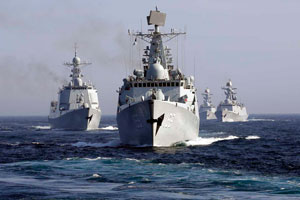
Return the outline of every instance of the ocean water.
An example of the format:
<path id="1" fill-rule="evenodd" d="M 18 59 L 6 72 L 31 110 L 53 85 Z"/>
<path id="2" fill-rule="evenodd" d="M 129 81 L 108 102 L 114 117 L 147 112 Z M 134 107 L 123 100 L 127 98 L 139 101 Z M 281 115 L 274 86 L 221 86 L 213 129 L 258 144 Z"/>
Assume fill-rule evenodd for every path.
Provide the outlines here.
<path id="1" fill-rule="evenodd" d="M 237 123 L 218 123 L 202 125 L 197 140 L 185 142 L 173 147 L 163 148 L 137 147 L 133 148 L 124 147 L 119 140 L 117 125 L 114 116 L 104 116 L 101 122 L 101 128 L 93 131 L 72 131 L 50 130 L 46 117 L 0 117 L 0 199 L 300 199 L 300 115 L 251 115 L 249 121 Z"/>

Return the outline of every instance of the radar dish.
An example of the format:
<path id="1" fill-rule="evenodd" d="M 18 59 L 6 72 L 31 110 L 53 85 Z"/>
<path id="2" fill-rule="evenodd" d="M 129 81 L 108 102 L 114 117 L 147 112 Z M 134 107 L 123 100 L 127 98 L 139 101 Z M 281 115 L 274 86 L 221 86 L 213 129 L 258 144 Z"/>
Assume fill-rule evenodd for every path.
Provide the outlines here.
<path id="1" fill-rule="evenodd" d="M 166 13 L 162 13 L 158 11 L 150 11 L 150 15 L 148 16 L 147 17 L 148 25 L 151 25 L 164 26 L 165 24 L 166 17 Z"/>

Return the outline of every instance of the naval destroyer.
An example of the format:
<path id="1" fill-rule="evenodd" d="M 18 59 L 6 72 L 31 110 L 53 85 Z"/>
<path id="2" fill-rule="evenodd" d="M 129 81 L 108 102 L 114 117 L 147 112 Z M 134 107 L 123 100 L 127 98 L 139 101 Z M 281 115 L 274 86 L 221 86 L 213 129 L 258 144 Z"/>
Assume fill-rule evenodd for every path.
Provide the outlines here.
<path id="1" fill-rule="evenodd" d="M 203 94 L 202 92 L 203 100 L 203 104 L 200 105 L 200 116 L 201 122 L 209 121 L 213 121 L 217 119 L 215 114 L 216 110 L 215 106 L 212 104 L 211 97 L 210 89 L 208 88 L 206 88 L 204 92 Z"/>
<path id="2" fill-rule="evenodd" d="M 161 12 L 156 9 L 156 11 L 150 11 L 150 15 L 147 18 L 148 25 L 154 25 L 154 29 L 149 29 L 147 33 L 138 32 L 134 33 L 129 32 L 130 35 L 151 44 L 144 49 L 143 69 L 135 69 L 132 74 L 127 78 L 123 79 L 123 85 L 118 91 L 119 95 L 117 113 L 117 120 L 121 142 L 126 145 L 165 146 L 170 146 L 176 143 L 194 139 L 198 137 L 200 120 L 199 119 L 198 102 L 194 85 L 194 76 L 187 77 L 177 68 L 172 65 L 172 58 L 168 47 L 164 46 L 164 42 L 168 41 L 180 35 L 186 33 L 181 32 L 177 32 L 172 29 L 170 33 L 161 33 L 159 28 L 165 24 L 166 14 Z"/>
<path id="3" fill-rule="evenodd" d="M 59 89 L 58 96 L 58 101 L 52 101 L 50 107 L 50 113 L 48 119 L 52 129 L 77 130 L 89 130 L 98 128 L 100 122 L 101 116 L 101 111 L 99 107 L 98 97 L 96 88 L 90 83 L 83 82 L 82 78 L 80 78 L 84 76 L 81 73 L 81 66 L 85 66 L 91 64 L 86 62 L 81 62 L 79 57 L 77 56 L 76 45 L 75 48 L 75 56 L 71 62 L 63 63 L 67 66 L 71 68 L 71 81 L 66 85 Z"/>
<path id="4" fill-rule="evenodd" d="M 229 80 L 226 84 L 226 86 L 221 88 L 225 91 L 226 99 L 220 103 L 217 109 L 216 114 L 218 121 L 224 122 L 228 122 L 245 121 L 248 119 L 248 115 L 246 109 L 246 108 L 243 104 L 238 102 L 237 100 L 236 91 L 235 93 L 236 88 L 234 88 L 233 89 L 231 80 Z"/>

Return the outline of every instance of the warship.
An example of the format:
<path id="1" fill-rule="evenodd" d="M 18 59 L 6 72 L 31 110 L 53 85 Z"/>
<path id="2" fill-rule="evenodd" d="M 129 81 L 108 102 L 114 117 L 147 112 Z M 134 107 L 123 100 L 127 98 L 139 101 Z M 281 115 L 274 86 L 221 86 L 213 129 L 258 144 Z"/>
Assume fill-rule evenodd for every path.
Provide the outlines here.
<path id="1" fill-rule="evenodd" d="M 148 25 L 154 25 L 154 29 L 149 29 L 147 33 L 138 32 L 134 33 L 129 32 L 129 35 L 135 37 L 135 41 L 139 40 L 147 42 L 151 45 L 145 47 L 142 62 L 143 69 L 135 69 L 132 74 L 127 78 L 123 79 L 123 86 L 117 91 L 119 95 L 117 111 L 117 121 L 120 139 L 124 145 L 137 146 L 170 146 L 185 141 L 194 139 L 198 137 L 200 121 L 198 107 L 198 102 L 194 85 L 194 76 L 186 77 L 177 66 L 175 70 L 172 60 L 170 49 L 162 44 L 186 32 L 178 32 L 171 28 L 171 33 L 161 33 L 159 28 L 165 24 L 166 14 L 158 11 L 156 7 L 156 11 L 150 11 L 150 14 L 147 18 Z"/>
<path id="2" fill-rule="evenodd" d="M 203 94 L 202 92 L 203 100 L 203 104 L 200 105 L 200 112 L 199 110 L 201 122 L 209 121 L 213 121 L 217 119 L 215 114 L 216 110 L 215 106 L 212 104 L 211 97 L 210 89 L 208 88 L 206 88 L 204 92 Z"/>
<path id="3" fill-rule="evenodd" d="M 92 64 L 87 62 L 81 62 L 79 57 L 77 55 L 76 44 L 75 46 L 75 56 L 71 62 L 64 63 L 64 65 L 70 67 L 72 74 L 70 75 L 71 81 L 60 89 L 58 93 L 58 101 L 51 101 L 50 109 L 50 113 L 48 119 L 52 129 L 77 130 L 86 130 L 97 129 L 99 125 L 101 117 L 101 111 L 99 107 L 98 97 L 96 88 L 90 83 L 83 82 L 82 78 L 81 69 L 80 67 Z"/>
<path id="4" fill-rule="evenodd" d="M 226 96 L 225 100 L 221 102 L 217 108 L 216 114 L 218 121 L 225 122 L 230 122 L 245 121 L 248 119 L 248 115 L 246 109 L 246 108 L 243 104 L 238 102 L 237 99 L 236 92 L 234 91 L 238 88 L 234 88 L 233 89 L 231 80 L 230 80 L 226 83 L 226 87 L 221 87 L 224 91 Z"/>

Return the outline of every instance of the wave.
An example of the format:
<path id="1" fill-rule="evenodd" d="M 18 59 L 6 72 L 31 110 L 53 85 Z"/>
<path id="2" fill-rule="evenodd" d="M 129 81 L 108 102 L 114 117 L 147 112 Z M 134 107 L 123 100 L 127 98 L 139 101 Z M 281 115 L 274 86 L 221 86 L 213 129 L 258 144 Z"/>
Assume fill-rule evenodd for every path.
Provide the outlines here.
<path id="1" fill-rule="evenodd" d="M 117 147 L 121 145 L 121 144 L 120 140 L 114 140 L 104 143 L 91 143 L 83 142 L 79 142 L 72 144 L 72 146 L 79 147 Z"/>
<path id="2" fill-rule="evenodd" d="M 251 140 L 256 139 L 260 139 L 260 137 L 258 136 L 252 135 L 254 136 L 248 136 L 244 139 Z"/>
<path id="3" fill-rule="evenodd" d="M 63 159 L 68 161 L 85 160 L 92 161 L 101 160 L 108 160 L 113 158 L 109 157 L 101 157 L 91 158 L 87 158 L 73 157 L 67 157 L 69 158 L 65 158 Z"/>
<path id="4" fill-rule="evenodd" d="M 74 160 L 80 160 L 82 159 L 90 161 L 105 160 L 111 160 L 116 158 L 110 157 L 103 157 L 87 158 L 88 157 L 82 158 L 76 157 L 72 157 L 70 158 L 65 158 L 64 160 L 70 161 L 71 159 L 71 161 Z M 132 158 L 123 158 L 122 160 L 132 161 L 134 162 L 138 162 L 145 161 L 144 159 L 140 159 L 140 160 Z"/>
<path id="5" fill-rule="evenodd" d="M 248 119 L 248 121 L 269 121 L 274 122 L 276 120 L 272 119 Z"/>
<path id="6" fill-rule="evenodd" d="M 101 177 L 101 175 L 100 175 L 96 173 L 91 176 L 95 178 Z"/>
<path id="7" fill-rule="evenodd" d="M 236 121 L 232 119 L 229 120 L 221 123 L 242 123 L 249 122 L 249 120 L 248 119 L 240 121 Z"/>
<path id="8" fill-rule="evenodd" d="M 108 126 L 107 127 L 103 127 L 99 129 L 101 130 L 118 130 L 118 127 Z"/>
<path id="9" fill-rule="evenodd" d="M 0 125 L 0 132 L 11 132 L 14 130 L 12 128 L 8 127 L 1 127 Z"/>
<path id="10" fill-rule="evenodd" d="M 32 144 L 36 145 L 40 145 L 42 143 L 38 142 L 32 142 Z"/>
<path id="11" fill-rule="evenodd" d="M 51 128 L 51 126 L 47 125 L 49 126 L 31 126 L 35 129 L 40 130 L 50 130 Z"/>
<path id="12" fill-rule="evenodd" d="M 219 141 L 230 140 L 238 139 L 240 137 L 230 135 L 230 136 L 222 138 L 218 137 L 214 137 L 206 138 L 199 137 L 194 140 L 191 140 L 184 143 L 188 146 L 202 146 L 211 145 L 211 144 Z"/>
<path id="13" fill-rule="evenodd" d="M 139 162 L 140 162 L 142 161 L 137 159 L 131 158 L 125 158 L 125 160 Z"/>
<path id="14" fill-rule="evenodd" d="M 12 143 L 8 143 L 2 142 L 4 143 L 0 142 L 0 145 L 7 145 L 12 146 L 16 146 L 20 145 L 20 142 Z"/>
<path id="15" fill-rule="evenodd" d="M 211 136 L 222 135 L 227 134 L 229 133 L 221 131 L 217 132 L 213 132 L 209 130 L 205 130 L 203 129 L 199 131 L 199 135 L 204 136 Z"/>

